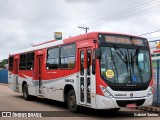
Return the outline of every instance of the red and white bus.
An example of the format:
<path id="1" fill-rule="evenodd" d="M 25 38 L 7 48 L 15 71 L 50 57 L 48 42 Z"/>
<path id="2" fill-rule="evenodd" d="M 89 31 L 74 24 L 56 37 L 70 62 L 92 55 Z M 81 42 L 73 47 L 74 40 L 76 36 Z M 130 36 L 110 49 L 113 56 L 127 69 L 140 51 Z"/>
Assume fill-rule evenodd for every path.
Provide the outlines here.
<path id="1" fill-rule="evenodd" d="M 153 92 L 152 94 L 153 81 L 151 64 L 150 53 L 149 47 L 147 39 L 136 36 L 115 33 L 95 32 L 89 33 L 73 37 L 58 41 L 52 40 L 18 52 L 10 54 L 9 59 L 9 86 L 13 91 L 23 93 L 23 97 L 27 100 L 32 96 L 39 96 L 46 98 L 64 102 L 67 102 L 70 111 L 75 112 L 78 110 L 79 106 L 83 106 L 92 108 L 97 109 L 108 109 L 117 110 L 121 107 L 130 107 L 152 105 Z"/>

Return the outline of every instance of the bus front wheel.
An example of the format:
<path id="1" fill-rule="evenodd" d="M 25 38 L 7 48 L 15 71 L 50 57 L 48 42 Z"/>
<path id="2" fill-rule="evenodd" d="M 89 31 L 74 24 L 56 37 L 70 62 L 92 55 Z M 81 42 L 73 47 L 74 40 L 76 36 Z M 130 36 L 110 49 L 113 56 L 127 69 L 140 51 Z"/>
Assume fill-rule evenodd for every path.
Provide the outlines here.
<path id="1" fill-rule="evenodd" d="M 76 98 L 75 91 L 73 89 L 69 91 L 67 99 L 68 109 L 72 112 L 78 112 L 78 106 L 76 102 Z"/>

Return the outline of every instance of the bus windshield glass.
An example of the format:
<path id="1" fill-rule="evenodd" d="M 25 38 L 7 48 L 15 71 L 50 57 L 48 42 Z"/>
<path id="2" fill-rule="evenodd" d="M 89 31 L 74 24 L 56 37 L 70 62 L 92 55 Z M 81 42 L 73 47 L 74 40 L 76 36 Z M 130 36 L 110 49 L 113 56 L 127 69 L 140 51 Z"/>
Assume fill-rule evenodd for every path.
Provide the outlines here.
<path id="1" fill-rule="evenodd" d="M 151 77 L 150 58 L 149 51 L 146 49 L 141 49 L 131 48 L 111 46 L 102 46 L 100 47 L 102 55 L 101 53 L 100 65 L 101 69 L 100 70 L 102 78 L 107 82 L 107 81 L 111 83 L 133 84 L 146 83 L 150 81 Z"/>

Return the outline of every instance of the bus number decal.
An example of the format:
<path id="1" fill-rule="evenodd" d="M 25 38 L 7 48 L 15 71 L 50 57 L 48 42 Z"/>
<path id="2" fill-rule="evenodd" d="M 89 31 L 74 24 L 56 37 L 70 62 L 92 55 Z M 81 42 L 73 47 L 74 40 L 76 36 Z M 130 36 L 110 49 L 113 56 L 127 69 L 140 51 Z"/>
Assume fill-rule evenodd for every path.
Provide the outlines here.
<path id="1" fill-rule="evenodd" d="M 74 80 L 72 79 L 65 79 L 65 82 L 69 82 L 74 83 Z"/>

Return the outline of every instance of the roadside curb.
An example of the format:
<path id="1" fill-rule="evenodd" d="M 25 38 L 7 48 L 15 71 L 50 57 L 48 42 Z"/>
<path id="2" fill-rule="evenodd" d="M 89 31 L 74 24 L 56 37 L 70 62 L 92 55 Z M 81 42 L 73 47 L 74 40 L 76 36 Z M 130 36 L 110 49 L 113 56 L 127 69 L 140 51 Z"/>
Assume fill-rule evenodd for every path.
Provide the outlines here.
<path id="1" fill-rule="evenodd" d="M 160 113 L 160 107 L 150 106 L 139 106 L 141 107 L 136 107 L 136 109 L 141 110 L 152 112 Z"/>

